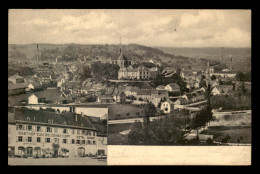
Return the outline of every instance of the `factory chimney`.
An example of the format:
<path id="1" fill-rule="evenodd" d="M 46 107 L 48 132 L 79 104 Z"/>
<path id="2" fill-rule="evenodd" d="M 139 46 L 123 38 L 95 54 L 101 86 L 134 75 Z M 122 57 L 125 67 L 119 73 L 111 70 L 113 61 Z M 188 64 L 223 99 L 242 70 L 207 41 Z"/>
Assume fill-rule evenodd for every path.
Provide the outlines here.
<path id="1" fill-rule="evenodd" d="M 230 53 L 230 71 L 232 71 L 232 55 Z"/>

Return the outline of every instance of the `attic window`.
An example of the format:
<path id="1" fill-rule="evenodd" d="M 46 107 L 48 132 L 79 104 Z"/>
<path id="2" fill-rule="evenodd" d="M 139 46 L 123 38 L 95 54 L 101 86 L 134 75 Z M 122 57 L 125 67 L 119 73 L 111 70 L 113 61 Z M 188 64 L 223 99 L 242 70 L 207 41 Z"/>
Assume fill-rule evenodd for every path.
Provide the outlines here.
<path id="1" fill-rule="evenodd" d="M 30 121 L 30 117 L 27 117 L 27 120 Z"/>
<path id="2" fill-rule="evenodd" d="M 51 120 L 49 118 L 48 123 L 51 123 Z"/>

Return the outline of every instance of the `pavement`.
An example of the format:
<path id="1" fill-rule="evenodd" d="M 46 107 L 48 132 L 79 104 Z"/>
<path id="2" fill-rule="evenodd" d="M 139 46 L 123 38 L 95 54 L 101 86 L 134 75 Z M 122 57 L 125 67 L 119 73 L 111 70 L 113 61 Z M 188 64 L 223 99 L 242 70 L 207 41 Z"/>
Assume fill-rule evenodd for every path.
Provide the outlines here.
<path id="1" fill-rule="evenodd" d="M 8 164 L 12 166 L 27 165 L 62 165 L 87 165 L 107 165 L 107 161 L 105 160 L 103 160 L 93 159 L 89 157 L 86 157 L 82 158 L 42 158 L 38 159 L 30 158 L 8 158 Z"/>

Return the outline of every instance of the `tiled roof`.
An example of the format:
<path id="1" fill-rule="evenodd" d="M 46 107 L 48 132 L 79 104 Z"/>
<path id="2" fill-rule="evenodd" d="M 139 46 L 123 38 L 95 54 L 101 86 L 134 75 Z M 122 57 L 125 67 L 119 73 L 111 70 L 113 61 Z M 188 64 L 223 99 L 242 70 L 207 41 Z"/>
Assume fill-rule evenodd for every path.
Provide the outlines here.
<path id="1" fill-rule="evenodd" d="M 18 72 L 17 74 L 14 75 L 8 78 L 8 80 L 14 80 L 19 79 L 23 79 L 23 77 L 19 76 Z"/>
<path id="2" fill-rule="evenodd" d="M 161 85 L 160 85 L 155 88 L 160 89 L 164 90 L 165 88 L 165 86 Z"/>
<path id="3" fill-rule="evenodd" d="M 8 90 L 21 89 L 25 88 L 30 84 L 28 83 L 16 83 L 14 84 L 8 84 Z"/>
<path id="4" fill-rule="evenodd" d="M 24 108 L 16 108 L 15 111 L 14 117 L 15 121 L 28 121 L 32 123 L 36 122 L 41 123 L 50 124 L 54 124 L 66 126 L 76 126 L 93 129 L 95 128 L 93 126 L 87 117 L 83 116 L 77 114 L 77 122 L 76 119 L 76 114 L 71 112 L 63 112 L 60 114 L 58 114 L 54 112 L 37 110 L 32 110 Z M 52 123 L 49 123 L 50 119 Z M 28 118 L 29 116 L 29 120 Z M 52 121 L 53 119 L 53 123 Z"/>
<path id="5" fill-rule="evenodd" d="M 113 97 L 109 95 L 100 95 L 99 98 L 101 100 L 109 99 L 113 99 Z"/>
<path id="6" fill-rule="evenodd" d="M 137 91 L 137 95 L 151 95 L 151 90 L 144 89 L 140 89 Z"/>

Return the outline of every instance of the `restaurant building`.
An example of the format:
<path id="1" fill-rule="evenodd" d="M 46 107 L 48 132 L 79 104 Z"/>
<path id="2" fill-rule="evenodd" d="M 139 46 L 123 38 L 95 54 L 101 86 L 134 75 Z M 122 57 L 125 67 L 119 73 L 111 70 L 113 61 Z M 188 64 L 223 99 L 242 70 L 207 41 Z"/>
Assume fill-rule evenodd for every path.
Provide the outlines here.
<path id="1" fill-rule="evenodd" d="M 32 110 L 25 108 L 13 108 L 13 111 L 8 112 L 8 152 L 9 156 L 28 157 L 80 157 L 94 155 L 106 155 L 106 151 L 107 139 L 106 135 L 98 136 L 98 130 L 93 126 L 88 118 L 72 112 L 63 112 L 59 114 L 54 112 L 37 110 Z"/>

